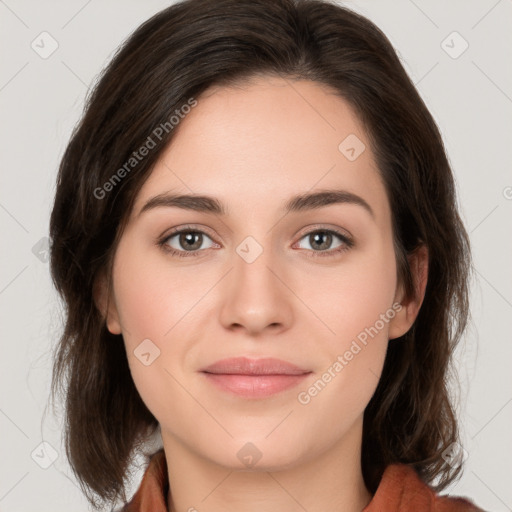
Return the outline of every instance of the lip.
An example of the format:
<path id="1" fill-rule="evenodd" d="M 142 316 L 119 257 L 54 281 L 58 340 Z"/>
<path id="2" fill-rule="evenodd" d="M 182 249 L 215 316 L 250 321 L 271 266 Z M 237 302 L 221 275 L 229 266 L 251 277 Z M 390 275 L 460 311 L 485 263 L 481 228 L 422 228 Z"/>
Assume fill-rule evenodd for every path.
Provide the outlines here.
<path id="1" fill-rule="evenodd" d="M 284 360 L 272 358 L 250 359 L 245 356 L 220 360 L 200 370 L 211 383 L 223 391 L 247 398 L 264 398 L 289 389 L 299 384 L 312 371 L 301 368 Z"/>
<path id="2" fill-rule="evenodd" d="M 249 375 L 255 376 L 282 375 L 299 375 L 311 372 L 306 370 L 284 360 L 272 358 L 265 358 L 253 359 L 246 357 L 234 357 L 220 360 L 200 370 L 203 372 L 214 374 Z"/>

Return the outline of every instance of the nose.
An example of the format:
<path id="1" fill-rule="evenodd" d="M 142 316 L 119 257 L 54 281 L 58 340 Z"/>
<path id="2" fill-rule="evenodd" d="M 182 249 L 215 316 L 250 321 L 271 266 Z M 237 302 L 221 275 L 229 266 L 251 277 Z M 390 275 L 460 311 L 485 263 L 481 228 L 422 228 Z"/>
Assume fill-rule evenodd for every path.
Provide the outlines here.
<path id="1" fill-rule="evenodd" d="M 222 325 L 229 330 L 240 330 L 254 336 L 269 330 L 275 334 L 290 328 L 293 320 L 293 295 L 291 283 L 287 283 L 286 269 L 273 258 L 270 250 L 265 250 L 253 261 L 246 259 L 235 252 L 233 256 L 233 268 L 226 278 L 220 318 Z"/>

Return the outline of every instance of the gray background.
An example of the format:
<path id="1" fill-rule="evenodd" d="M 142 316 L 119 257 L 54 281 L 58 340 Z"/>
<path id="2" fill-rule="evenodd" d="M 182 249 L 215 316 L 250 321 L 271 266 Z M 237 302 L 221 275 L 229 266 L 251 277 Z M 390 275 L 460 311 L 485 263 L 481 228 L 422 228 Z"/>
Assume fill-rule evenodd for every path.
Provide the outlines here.
<path id="1" fill-rule="evenodd" d="M 79 118 L 87 89 L 119 45 L 142 21 L 168 5 L 168 1 L 73 0 L 61 1 L 0 0 L 1 50 L 0 80 L 1 142 L 0 222 L 3 248 L 0 269 L 0 310 L 2 335 L 0 417 L 0 511 L 72 512 L 89 510 L 64 456 L 59 419 L 46 409 L 51 371 L 51 348 L 59 337 L 63 314 L 50 281 L 44 246 L 57 168 L 73 126 Z M 510 64 L 512 5 L 511 0 L 449 1 L 403 0 L 395 1 L 359 0 L 345 4 L 376 22 L 390 38 L 440 127 L 456 176 L 462 215 L 471 237 L 476 271 L 472 287 L 472 323 L 456 356 L 461 385 L 459 414 L 467 457 L 464 475 L 448 492 L 472 497 L 483 508 L 494 511 L 512 510 L 512 435 L 512 383 L 511 360 L 512 273 L 511 269 L 512 157 L 512 72 Z M 49 36 L 39 36 L 45 30 L 58 42 L 58 49 L 45 59 L 31 47 L 33 40 L 39 52 L 51 49 Z M 39 445 L 44 441 L 52 445 L 57 459 Z M 142 472 L 134 476 L 131 492 L 136 491 Z"/>

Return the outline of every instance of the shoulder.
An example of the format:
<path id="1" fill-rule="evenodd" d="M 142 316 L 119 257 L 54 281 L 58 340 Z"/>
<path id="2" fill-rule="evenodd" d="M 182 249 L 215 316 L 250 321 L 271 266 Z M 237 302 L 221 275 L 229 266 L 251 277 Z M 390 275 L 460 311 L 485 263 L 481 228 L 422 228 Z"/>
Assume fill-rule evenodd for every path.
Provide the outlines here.
<path id="1" fill-rule="evenodd" d="M 376 492 L 372 500 L 363 512 L 380 512 L 391 511 L 404 512 L 413 510 L 417 512 L 485 512 L 476 506 L 472 501 L 465 497 L 443 496 L 436 493 L 423 481 L 412 467 L 404 464 L 393 464 L 386 468 Z"/>

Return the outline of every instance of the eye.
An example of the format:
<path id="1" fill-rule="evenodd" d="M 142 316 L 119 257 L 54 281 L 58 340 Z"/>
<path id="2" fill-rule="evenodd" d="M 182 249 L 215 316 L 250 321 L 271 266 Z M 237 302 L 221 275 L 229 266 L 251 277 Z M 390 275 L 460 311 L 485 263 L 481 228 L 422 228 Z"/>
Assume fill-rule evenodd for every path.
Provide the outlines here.
<path id="1" fill-rule="evenodd" d="M 203 231 L 186 227 L 181 229 L 176 230 L 169 235 L 166 235 L 162 240 L 158 242 L 161 247 L 172 254 L 180 257 L 197 256 L 197 253 L 201 250 L 211 248 L 212 246 L 204 247 L 205 238 L 209 240 L 213 243 L 212 239 Z"/>
<path id="2" fill-rule="evenodd" d="M 157 243 L 164 250 L 178 257 L 189 257 L 198 256 L 202 250 L 220 246 L 214 242 L 211 237 L 201 230 L 187 226 L 183 228 L 174 230 L 171 234 L 166 235 Z M 353 240 L 347 235 L 332 229 L 315 229 L 300 238 L 299 242 L 304 239 L 309 245 L 308 252 L 310 257 L 322 257 L 335 256 L 349 249 L 354 246 Z M 205 247 L 204 244 L 208 239 L 211 244 Z M 333 240 L 335 243 L 337 238 L 338 242 L 333 248 Z"/>
<path id="3" fill-rule="evenodd" d="M 312 252 L 310 255 L 314 257 L 334 256 L 353 247 L 354 243 L 347 235 L 332 229 L 317 229 L 308 233 L 299 240 L 305 239 L 310 247 L 305 248 Z M 333 240 L 338 239 L 339 243 L 332 248 Z"/>

